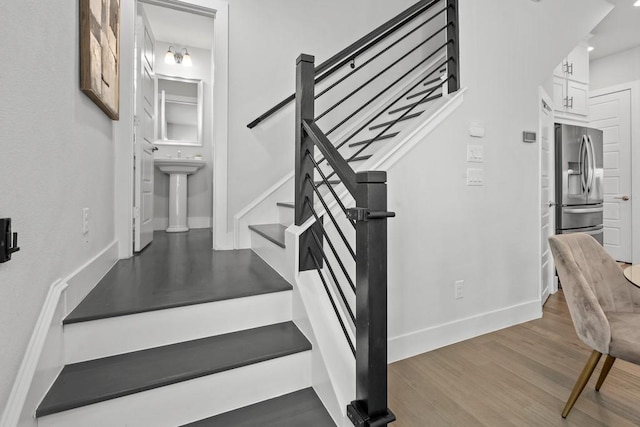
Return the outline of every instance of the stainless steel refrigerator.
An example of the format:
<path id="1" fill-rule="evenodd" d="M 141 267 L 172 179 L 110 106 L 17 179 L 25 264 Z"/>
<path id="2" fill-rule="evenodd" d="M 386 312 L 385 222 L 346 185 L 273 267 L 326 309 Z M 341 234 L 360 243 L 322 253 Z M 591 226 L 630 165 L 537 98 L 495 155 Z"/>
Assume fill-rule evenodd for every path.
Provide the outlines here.
<path id="1" fill-rule="evenodd" d="M 556 201 L 556 234 L 563 234 L 579 232 L 584 232 L 593 236 L 602 244 L 603 238 L 603 131 L 591 128 L 555 123 Z"/>

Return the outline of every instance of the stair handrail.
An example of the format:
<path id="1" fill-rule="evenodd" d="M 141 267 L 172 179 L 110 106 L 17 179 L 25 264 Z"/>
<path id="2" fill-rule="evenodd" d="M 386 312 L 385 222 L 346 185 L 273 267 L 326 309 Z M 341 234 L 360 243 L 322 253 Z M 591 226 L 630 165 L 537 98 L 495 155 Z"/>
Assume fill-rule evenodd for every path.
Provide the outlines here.
<path id="1" fill-rule="evenodd" d="M 440 0 L 421 0 L 384 23 L 375 29 L 322 63 L 315 68 L 314 73 L 315 76 L 314 81 L 316 85 L 340 69 L 365 52 L 377 45 L 429 9 L 434 5 L 442 1 Z M 249 123 L 247 126 L 250 130 L 294 100 L 296 95 L 292 94 Z"/>

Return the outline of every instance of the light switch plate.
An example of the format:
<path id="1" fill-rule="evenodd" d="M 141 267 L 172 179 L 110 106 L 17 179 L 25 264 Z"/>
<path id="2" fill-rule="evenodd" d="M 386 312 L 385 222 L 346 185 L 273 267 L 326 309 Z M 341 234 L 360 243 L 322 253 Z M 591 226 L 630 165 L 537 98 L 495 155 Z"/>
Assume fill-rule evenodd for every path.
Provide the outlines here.
<path id="1" fill-rule="evenodd" d="M 480 121 L 474 121 L 470 123 L 469 131 L 470 135 L 470 136 L 474 137 L 481 138 L 485 136 L 485 129 L 484 122 Z"/>
<path id="2" fill-rule="evenodd" d="M 483 162 L 483 147 L 484 146 L 480 145 L 469 144 L 468 146 L 467 144 L 467 161 L 471 162 L 475 162 L 479 163 Z"/>

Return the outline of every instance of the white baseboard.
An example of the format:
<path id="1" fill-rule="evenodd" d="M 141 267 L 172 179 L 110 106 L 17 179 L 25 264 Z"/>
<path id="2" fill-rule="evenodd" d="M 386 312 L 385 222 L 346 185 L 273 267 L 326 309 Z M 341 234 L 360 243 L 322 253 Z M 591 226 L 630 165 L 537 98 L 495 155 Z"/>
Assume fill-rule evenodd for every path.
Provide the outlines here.
<path id="1" fill-rule="evenodd" d="M 38 404 L 63 366 L 64 360 L 64 348 L 62 336 L 62 320 L 88 293 L 111 268 L 118 260 L 118 242 L 114 241 L 98 254 L 64 279 L 58 279 L 50 287 L 28 345 L 0 422 L 0 427 L 10 427 L 36 425 L 33 415 Z"/>
<path id="2" fill-rule="evenodd" d="M 187 224 L 190 229 L 195 229 L 212 228 L 212 221 L 211 217 L 187 217 Z M 154 231 L 159 231 L 166 230 L 169 225 L 169 219 L 166 217 L 158 217 L 153 219 L 154 227 Z"/>
<path id="3" fill-rule="evenodd" d="M 69 285 L 65 295 L 66 311 L 65 315 L 71 312 L 86 296 L 118 261 L 118 241 L 115 240 L 93 258 L 80 267 L 68 276 L 65 280 Z"/>
<path id="4" fill-rule="evenodd" d="M 407 358 L 462 341 L 542 317 L 541 300 L 535 300 L 493 311 L 484 313 L 399 336 L 389 338 L 388 347 L 388 362 L 390 363 Z"/>
<path id="5" fill-rule="evenodd" d="M 39 363 L 41 353 L 44 346 L 48 333 L 64 291 L 68 287 L 67 283 L 59 279 L 51 285 L 30 340 L 25 354 L 12 389 L 8 399 L 7 405 L 0 420 L 0 426 L 5 427 L 12 427 L 17 426 L 35 374 Z"/>

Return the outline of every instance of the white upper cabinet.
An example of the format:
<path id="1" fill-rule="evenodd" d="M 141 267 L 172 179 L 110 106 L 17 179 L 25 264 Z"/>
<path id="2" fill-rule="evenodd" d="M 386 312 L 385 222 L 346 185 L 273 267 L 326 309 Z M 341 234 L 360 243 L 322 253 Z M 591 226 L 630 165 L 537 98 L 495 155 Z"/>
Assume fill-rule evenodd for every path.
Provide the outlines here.
<path id="1" fill-rule="evenodd" d="M 589 56 L 587 44 L 581 44 L 572 51 L 566 58 L 566 67 L 568 71 L 567 79 L 587 84 L 589 83 Z"/>
<path id="2" fill-rule="evenodd" d="M 554 70 L 553 84 L 554 92 L 554 101 L 557 117 L 575 121 L 588 121 L 588 108 L 589 62 L 588 45 L 585 43 L 580 43 Z"/>

